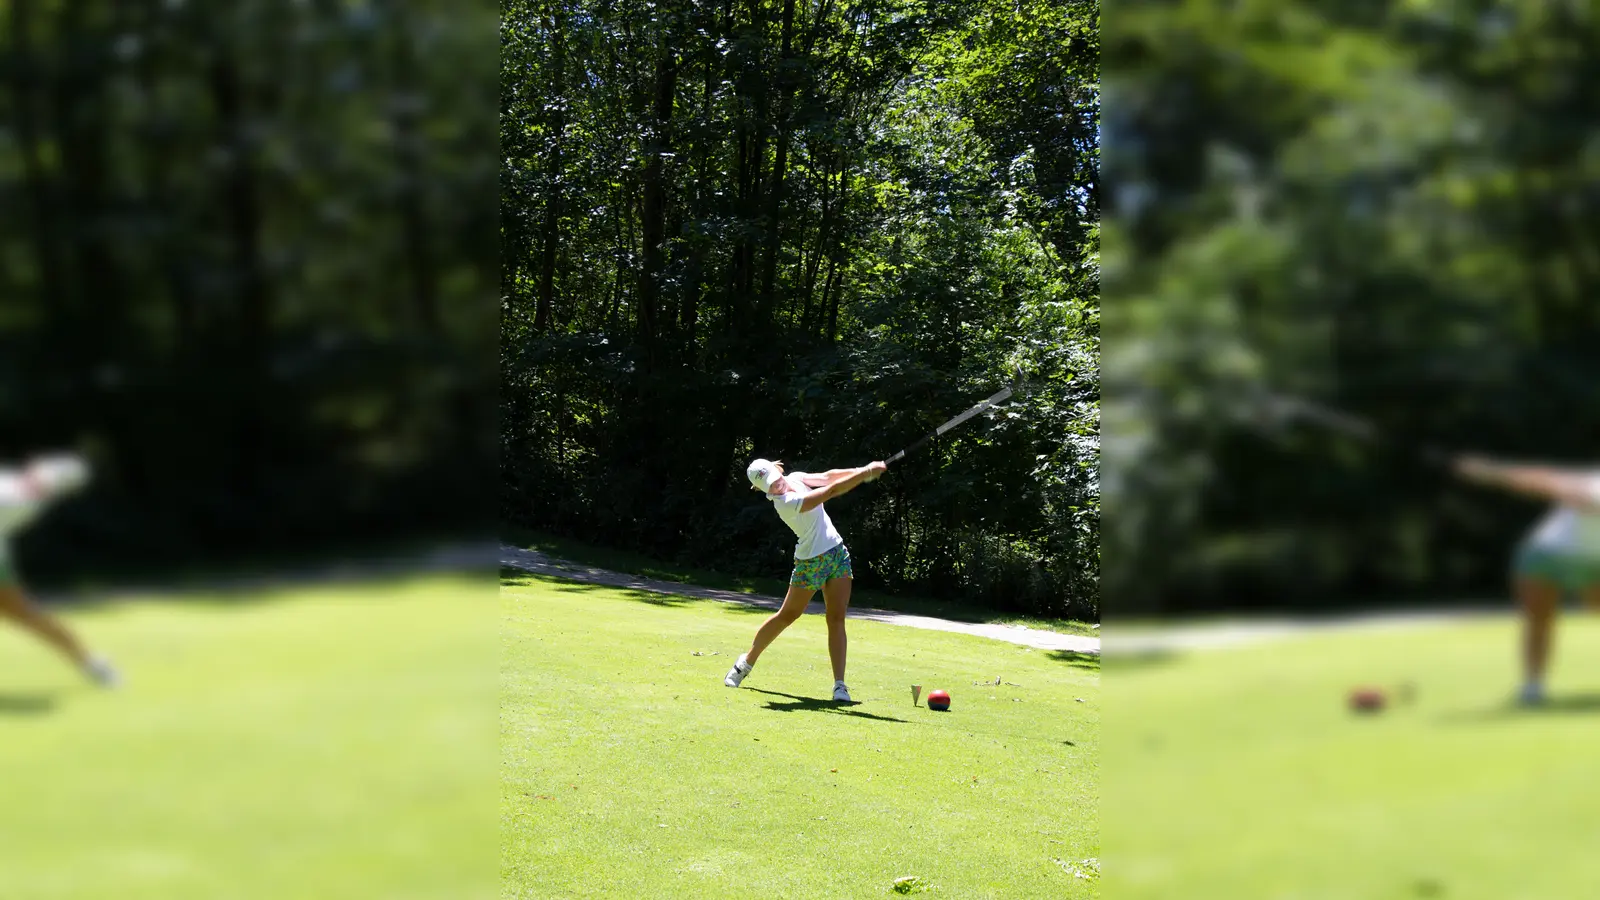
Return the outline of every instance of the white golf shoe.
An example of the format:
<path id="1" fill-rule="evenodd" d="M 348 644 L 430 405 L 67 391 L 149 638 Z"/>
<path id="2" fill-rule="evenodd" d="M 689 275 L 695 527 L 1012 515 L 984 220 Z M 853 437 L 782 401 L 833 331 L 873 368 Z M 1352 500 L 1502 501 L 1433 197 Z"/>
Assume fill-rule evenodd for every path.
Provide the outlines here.
<path id="1" fill-rule="evenodd" d="M 746 661 L 745 655 L 741 654 L 725 678 L 724 682 L 727 687 L 734 688 L 739 687 L 742 681 L 752 670 L 753 666 Z"/>
<path id="2" fill-rule="evenodd" d="M 103 688 L 111 689 L 120 686 L 122 680 L 119 672 L 106 659 L 95 657 L 87 661 L 84 668 L 85 673 L 90 679 Z"/>
<path id="3" fill-rule="evenodd" d="M 852 702 L 847 686 L 844 681 L 836 681 L 833 692 L 833 700 L 841 702 Z"/>
<path id="4" fill-rule="evenodd" d="M 1542 685 L 1536 682 L 1525 683 L 1518 694 L 1517 703 L 1523 706 L 1537 706 L 1544 703 L 1546 698 Z"/>

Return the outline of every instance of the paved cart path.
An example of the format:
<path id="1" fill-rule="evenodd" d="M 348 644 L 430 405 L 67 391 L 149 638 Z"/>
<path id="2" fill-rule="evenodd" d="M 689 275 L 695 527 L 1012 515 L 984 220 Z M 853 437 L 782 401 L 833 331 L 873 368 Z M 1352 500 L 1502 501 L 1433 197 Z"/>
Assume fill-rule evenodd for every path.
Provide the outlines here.
<path id="1" fill-rule="evenodd" d="M 1124 632 L 1120 626 L 1112 639 L 1111 656 L 1229 649 L 1316 633 L 1349 632 L 1377 632 L 1424 628 L 1473 620 L 1492 620 L 1510 618 L 1511 612 L 1507 608 L 1483 605 L 1445 609 L 1388 611 L 1321 618 L 1276 618 L 1134 627 Z"/>
<path id="2" fill-rule="evenodd" d="M 501 564 L 511 568 L 576 581 L 742 604 L 776 610 L 781 606 L 781 598 L 701 587 L 634 576 L 552 558 L 537 552 L 502 544 L 500 550 Z M 1100 638 L 1064 634 L 1012 625 L 968 623 L 883 610 L 851 607 L 847 617 L 910 627 L 974 635 L 1039 649 L 1092 654 L 1100 654 Z M 808 607 L 808 613 L 822 613 L 824 606 L 819 599 Z"/>

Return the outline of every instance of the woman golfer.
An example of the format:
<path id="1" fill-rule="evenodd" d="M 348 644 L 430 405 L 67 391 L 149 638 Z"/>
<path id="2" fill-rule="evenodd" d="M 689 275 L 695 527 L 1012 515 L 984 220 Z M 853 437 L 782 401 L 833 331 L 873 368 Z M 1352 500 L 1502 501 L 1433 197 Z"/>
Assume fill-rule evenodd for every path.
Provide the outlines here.
<path id="1" fill-rule="evenodd" d="M 51 503 L 82 486 L 88 479 L 87 469 L 73 457 L 42 457 L 32 460 L 20 469 L 0 469 L 0 615 L 38 637 L 61 653 L 89 678 L 103 686 L 114 686 L 118 679 L 117 673 L 105 660 L 90 655 L 70 631 L 31 600 L 18 579 L 11 557 L 9 546 L 11 536 L 25 527 Z"/>
<path id="2" fill-rule="evenodd" d="M 1551 502 L 1556 505 L 1519 545 L 1513 561 L 1512 588 L 1523 617 L 1522 661 L 1525 677 L 1518 701 L 1531 706 L 1542 702 L 1554 618 L 1565 597 L 1577 596 L 1589 607 L 1600 605 L 1600 472 L 1552 467 L 1503 464 L 1477 457 L 1462 457 L 1454 467 L 1459 476 L 1476 483 Z"/>
<path id="3" fill-rule="evenodd" d="M 823 474 L 785 473 L 781 463 L 758 458 L 748 466 L 747 474 L 755 490 L 762 491 L 797 538 L 791 582 L 781 608 L 760 626 L 748 651 L 740 656 L 724 680 L 727 687 L 738 687 L 764 651 L 783 630 L 801 617 L 817 590 L 823 592 L 829 636 L 829 653 L 835 680 L 833 694 L 834 701 L 851 702 L 845 680 L 847 638 L 845 624 L 853 579 L 848 550 L 823 507 L 825 501 L 845 494 L 862 483 L 876 479 L 887 467 L 881 460 L 857 469 L 831 470 Z"/>

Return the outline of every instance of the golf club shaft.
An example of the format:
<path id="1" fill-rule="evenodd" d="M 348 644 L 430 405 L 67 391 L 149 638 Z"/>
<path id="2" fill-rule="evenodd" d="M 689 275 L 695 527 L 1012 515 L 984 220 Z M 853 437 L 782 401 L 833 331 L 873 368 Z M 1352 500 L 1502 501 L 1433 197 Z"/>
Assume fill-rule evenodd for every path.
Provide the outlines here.
<path id="1" fill-rule="evenodd" d="M 1393 447 L 1430 465 L 1446 468 L 1451 467 L 1458 455 L 1428 444 L 1401 443 L 1366 419 L 1301 399 L 1273 397 L 1268 402 L 1289 414 L 1329 429 L 1373 444 Z"/>
<path id="2" fill-rule="evenodd" d="M 917 441 L 886 459 L 886 464 L 893 464 L 930 440 L 952 429 L 1010 397 L 1013 392 L 1013 387 L 1008 387 L 948 421 Z"/>

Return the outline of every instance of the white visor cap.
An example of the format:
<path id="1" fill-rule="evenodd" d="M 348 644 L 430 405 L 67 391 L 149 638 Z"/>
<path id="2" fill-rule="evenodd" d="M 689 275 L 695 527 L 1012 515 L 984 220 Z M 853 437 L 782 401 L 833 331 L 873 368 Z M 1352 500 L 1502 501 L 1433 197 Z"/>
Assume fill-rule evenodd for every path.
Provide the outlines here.
<path id="1" fill-rule="evenodd" d="M 780 476 L 777 466 L 771 461 L 764 459 L 758 459 L 749 464 L 747 471 L 747 475 L 754 488 L 764 493 L 770 492 L 771 486 Z"/>

